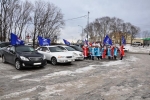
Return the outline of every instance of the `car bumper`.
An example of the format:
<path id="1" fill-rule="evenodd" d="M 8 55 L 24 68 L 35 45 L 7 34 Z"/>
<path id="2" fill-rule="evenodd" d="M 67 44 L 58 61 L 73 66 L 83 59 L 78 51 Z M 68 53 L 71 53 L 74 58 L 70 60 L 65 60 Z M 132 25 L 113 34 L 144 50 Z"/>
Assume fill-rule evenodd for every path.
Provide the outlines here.
<path id="1" fill-rule="evenodd" d="M 84 60 L 84 57 L 82 56 L 79 56 L 75 57 L 75 60 Z"/>
<path id="2" fill-rule="evenodd" d="M 64 59 L 60 58 L 58 59 L 57 57 L 57 62 L 60 63 L 66 63 L 75 61 L 76 60 L 72 58 L 68 59 Z"/>
<path id="3" fill-rule="evenodd" d="M 38 61 L 20 61 L 23 68 L 24 67 L 32 67 L 43 66 L 47 65 L 47 60 L 45 59 L 46 60 Z"/>

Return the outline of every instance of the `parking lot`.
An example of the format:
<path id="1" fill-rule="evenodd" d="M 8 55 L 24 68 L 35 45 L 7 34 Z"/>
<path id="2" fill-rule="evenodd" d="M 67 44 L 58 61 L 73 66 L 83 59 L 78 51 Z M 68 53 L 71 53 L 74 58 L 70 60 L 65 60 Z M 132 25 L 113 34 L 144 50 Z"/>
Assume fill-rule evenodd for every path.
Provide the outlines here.
<path id="1" fill-rule="evenodd" d="M 123 60 L 111 60 L 105 59 L 101 60 L 97 60 L 91 61 L 93 60 L 76 61 L 71 64 L 59 64 L 54 66 L 49 63 L 45 68 L 26 68 L 22 70 L 16 70 L 14 66 L 9 64 L 3 64 L 0 57 L 0 100 L 150 100 L 150 55 L 146 54 L 132 54 L 130 53 L 125 56 Z"/>

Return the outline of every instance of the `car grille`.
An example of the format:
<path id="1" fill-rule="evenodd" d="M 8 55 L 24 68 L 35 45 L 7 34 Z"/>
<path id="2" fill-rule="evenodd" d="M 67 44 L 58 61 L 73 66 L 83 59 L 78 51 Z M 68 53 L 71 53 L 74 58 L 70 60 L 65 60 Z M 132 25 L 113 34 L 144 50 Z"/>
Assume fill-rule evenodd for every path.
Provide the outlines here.
<path id="1" fill-rule="evenodd" d="M 30 57 L 28 58 L 32 61 L 41 61 L 44 60 L 40 57 Z"/>
<path id="2" fill-rule="evenodd" d="M 72 58 L 72 56 L 66 56 L 66 58 Z"/>

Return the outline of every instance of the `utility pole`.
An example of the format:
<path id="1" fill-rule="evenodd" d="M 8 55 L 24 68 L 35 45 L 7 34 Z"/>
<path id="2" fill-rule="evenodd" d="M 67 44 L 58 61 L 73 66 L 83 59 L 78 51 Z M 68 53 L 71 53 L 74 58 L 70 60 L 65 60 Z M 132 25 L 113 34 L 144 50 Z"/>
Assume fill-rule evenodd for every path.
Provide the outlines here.
<path id="1" fill-rule="evenodd" d="M 88 27 L 87 34 L 87 40 L 88 42 L 88 38 L 89 30 L 89 14 L 90 12 L 88 10 L 88 16 L 87 27 Z"/>

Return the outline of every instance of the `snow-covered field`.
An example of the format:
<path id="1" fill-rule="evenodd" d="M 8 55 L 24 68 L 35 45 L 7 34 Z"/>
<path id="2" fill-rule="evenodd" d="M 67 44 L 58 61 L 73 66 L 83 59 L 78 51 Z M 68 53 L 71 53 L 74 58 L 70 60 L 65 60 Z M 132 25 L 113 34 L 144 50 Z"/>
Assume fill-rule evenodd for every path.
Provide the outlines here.
<path id="1" fill-rule="evenodd" d="M 143 46 L 145 47 L 141 46 L 132 46 L 129 44 L 128 44 L 124 46 L 127 51 L 128 49 L 128 52 L 143 53 L 149 53 L 150 51 L 150 46 Z"/>

